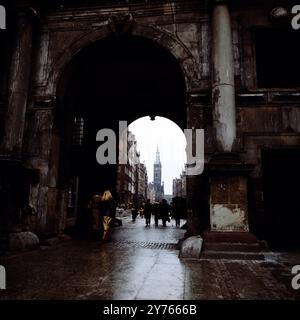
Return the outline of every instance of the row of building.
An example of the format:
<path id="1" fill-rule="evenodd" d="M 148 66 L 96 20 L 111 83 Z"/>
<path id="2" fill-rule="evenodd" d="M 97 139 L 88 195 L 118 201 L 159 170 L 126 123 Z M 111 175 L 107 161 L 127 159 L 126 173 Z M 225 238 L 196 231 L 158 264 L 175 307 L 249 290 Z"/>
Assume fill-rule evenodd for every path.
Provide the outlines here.
<path id="1" fill-rule="evenodd" d="M 117 190 L 118 196 L 118 200 L 120 204 L 128 204 L 133 203 L 137 201 L 144 201 L 147 197 L 148 183 L 148 179 L 147 170 L 145 164 L 141 163 L 140 158 L 140 154 L 137 148 L 137 142 L 135 136 L 130 132 L 128 132 L 127 150 L 128 158 L 127 164 L 119 164 L 118 167 Z"/>
<path id="2" fill-rule="evenodd" d="M 127 164 L 118 164 L 118 173 L 117 186 L 118 200 L 119 204 L 128 205 L 132 203 L 142 203 L 148 199 L 150 199 L 151 203 L 160 202 L 164 197 L 164 184 L 162 181 L 162 167 L 160 159 L 160 153 L 157 147 L 156 158 L 153 167 L 153 182 L 148 183 L 148 178 L 147 169 L 144 163 L 141 163 L 140 154 L 137 148 L 137 142 L 134 134 L 128 131 L 127 149 L 128 159 Z M 124 148 L 121 144 L 121 149 Z"/>
<path id="3" fill-rule="evenodd" d="M 177 197 L 186 198 L 187 194 L 187 184 L 186 173 L 187 172 L 183 171 L 180 176 L 181 177 L 173 179 L 173 198 Z"/>

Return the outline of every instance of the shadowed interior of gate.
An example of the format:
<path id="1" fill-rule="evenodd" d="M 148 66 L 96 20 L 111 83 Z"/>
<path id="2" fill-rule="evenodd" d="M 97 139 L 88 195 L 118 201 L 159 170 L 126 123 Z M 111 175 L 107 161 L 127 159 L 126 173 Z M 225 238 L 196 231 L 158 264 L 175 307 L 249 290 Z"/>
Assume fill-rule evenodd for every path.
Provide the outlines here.
<path id="1" fill-rule="evenodd" d="M 120 119 L 129 123 L 143 116 L 163 116 L 173 121 L 183 129 L 186 125 L 185 85 L 183 73 L 178 62 L 170 52 L 153 41 L 140 37 L 123 35 L 109 37 L 98 41 L 80 51 L 66 68 L 58 86 L 58 94 L 59 106 L 56 113 L 56 129 L 60 138 L 60 159 L 59 182 L 60 187 L 69 189 L 71 197 L 69 204 L 72 208 L 68 214 L 68 219 L 77 216 L 78 225 L 82 225 L 80 217 L 84 214 L 87 203 L 92 194 L 102 192 L 106 189 L 111 189 L 114 195 L 116 191 L 117 165 L 99 165 L 96 161 L 96 151 L 101 143 L 96 142 L 96 135 L 98 131 L 104 128 L 114 129 L 118 138 L 118 128 Z"/>

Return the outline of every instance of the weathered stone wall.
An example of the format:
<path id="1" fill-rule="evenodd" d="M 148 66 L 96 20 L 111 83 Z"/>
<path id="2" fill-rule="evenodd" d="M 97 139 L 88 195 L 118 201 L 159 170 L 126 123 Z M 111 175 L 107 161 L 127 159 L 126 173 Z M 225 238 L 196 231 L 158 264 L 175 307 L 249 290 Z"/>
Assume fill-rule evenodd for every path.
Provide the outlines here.
<path id="1" fill-rule="evenodd" d="M 187 127 L 205 128 L 205 155 L 207 163 L 217 148 L 213 123 L 212 79 L 212 45 L 211 8 L 199 1 L 177 1 L 166 3 L 122 4 L 113 6 L 81 7 L 45 11 L 41 24 L 35 30 L 34 46 L 29 95 L 28 99 L 23 152 L 30 155 L 25 164 L 27 168 L 38 170 L 40 179 L 31 183 L 30 199 L 29 203 L 37 213 L 36 230 L 51 232 L 58 232 L 64 229 L 65 221 L 66 192 L 59 184 L 60 133 L 56 128 L 56 116 L 58 108 L 61 112 L 64 107 L 61 103 L 64 92 L 62 79 L 66 73 L 66 68 L 79 51 L 89 45 L 110 35 L 109 18 L 113 15 L 122 16 L 131 13 L 134 19 L 132 34 L 153 40 L 171 52 L 177 60 L 184 74 L 187 92 L 186 106 L 187 110 Z M 230 6 L 231 17 L 236 98 L 236 113 L 237 135 L 234 148 L 245 162 L 254 166 L 250 181 L 249 198 L 251 205 L 250 215 L 255 215 L 263 210 L 263 201 L 261 177 L 261 150 L 266 147 L 293 146 L 300 146 L 300 102 L 297 90 L 289 91 L 259 90 L 256 83 L 255 49 L 253 35 L 253 27 L 272 27 L 269 15 L 272 8 L 272 2 L 265 4 Z M 201 177 L 191 178 L 188 183 L 189 201 L 189 232 L 196 235 L 203 224 L 207 224 L 209 189 L 208 178 L 205 174 Z"/>
<path id="2" fill-rule="evenodd" d="M 275 28 L 270 18 L 270 13 L 275 5 L 271 2 L 260 7 L 233 9 L 233 15 L 238 22 L 239 36 L 240 41 L 239 46 L 242 53 L 241 58 L 241 81 L 237 88 L 236 100 L 237 106 L 237 129 L 238 133 L 237 146 L 243 160 L 247 163 L 254 165 L 254 169 L 250 175 L 248 196 L 250 228 L 253 226 L 252 231 L 256 232 L 259 237 L 263 237 L 264 207 L 263 199 L 262 168 L 262 151 L 269 148 L 277 149 L 283 147 L 300 147 L 300 130 L 299 123 L 300 109 L 299 90 L 291 88 L 277 89 L 262 89 L 257 87 L 255 46 L 253 32 L 257 28 Z"/>

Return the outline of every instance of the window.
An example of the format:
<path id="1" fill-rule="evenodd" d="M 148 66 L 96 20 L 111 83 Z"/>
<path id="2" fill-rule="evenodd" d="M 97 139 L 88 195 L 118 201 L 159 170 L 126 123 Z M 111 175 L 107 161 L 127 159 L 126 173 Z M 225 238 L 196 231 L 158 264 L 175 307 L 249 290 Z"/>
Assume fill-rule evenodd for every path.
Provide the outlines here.
<path id="1" fill-rule="evenodd" d="M 300 87 L 300 76 L 299 78 L 300 70 L 300 32 L 291 30 L 275 29 L 261 29 L 255 32 L 256 59 L 257 77 L 257 84 L 258 88 L 293 88 Z"/>
<path id="2" fill-rule="evenodd" d="M 76 145 L 80 146 L 83 144 L 84 130 L 84 119 L 81 117 L 75 117 L 74 120 L 73 138 L 73 145 Z"/>
<path id="3" fill-rule="evenodd" d="M 69 181 L 68 190 L 68 203 L 67 214 L 67 218 L 71 218 L 75 217 L 77 213 L 76 212 L 77 197 L 78 187 L 78 181 L 79 183 L 78 177 L 76 177 Z"/>

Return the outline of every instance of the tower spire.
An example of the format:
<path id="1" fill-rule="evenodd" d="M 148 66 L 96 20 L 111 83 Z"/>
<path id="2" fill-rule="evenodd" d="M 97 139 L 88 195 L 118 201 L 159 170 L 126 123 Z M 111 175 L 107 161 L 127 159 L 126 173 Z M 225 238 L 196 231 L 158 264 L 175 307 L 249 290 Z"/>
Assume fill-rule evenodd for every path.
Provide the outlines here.
<path id="1" fill-rule="evenodd" d="M 156 159 L 156 160 L 154 164 L 154 182 L 155 200 L 157 202 L 161 201 L 163 197 L 163 190 L 164 188 L 161 182 L 162 172 L 162 167 L 160 159 L 160 154 L 159 149 L 157 144 Z"/>
<path id="2" fill-rule="evenodd" d="M 156 164 L 160 163 L 160 154 L 158 145 L 157 144 L 156 158 Z"/>

